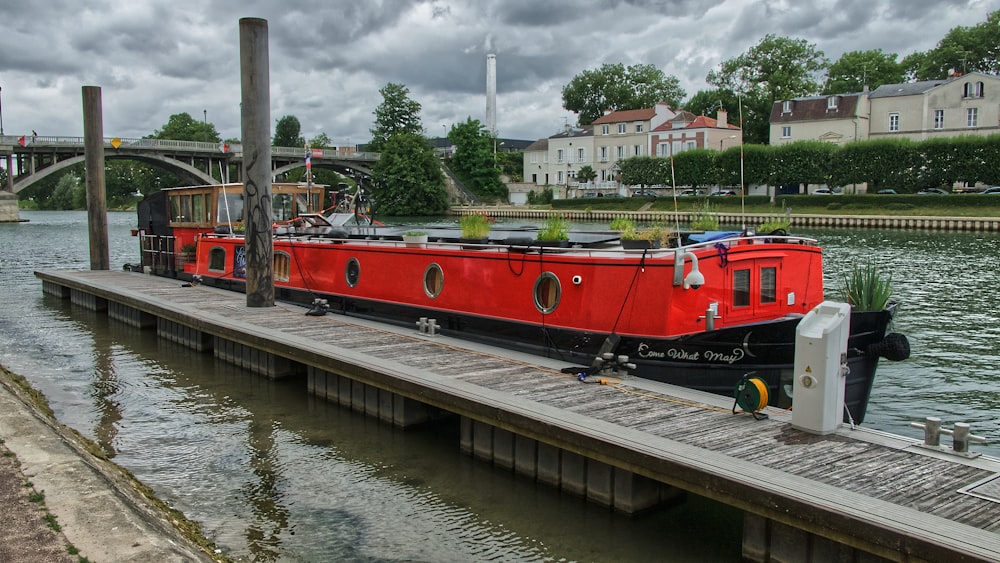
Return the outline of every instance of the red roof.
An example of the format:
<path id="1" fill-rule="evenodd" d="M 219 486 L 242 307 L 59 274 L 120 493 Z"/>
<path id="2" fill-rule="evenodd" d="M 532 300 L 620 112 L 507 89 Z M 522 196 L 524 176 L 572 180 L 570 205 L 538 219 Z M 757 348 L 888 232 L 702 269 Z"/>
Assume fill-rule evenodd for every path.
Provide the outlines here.
<path id="1" fill-rule="evenodd" d="M 592 124 L 601 124 L 625 122 L 644 121 L 650 121 L 656 114 L 655 108 L 644 108 L 642 109 L 614 111 L 595 120 Z"/>

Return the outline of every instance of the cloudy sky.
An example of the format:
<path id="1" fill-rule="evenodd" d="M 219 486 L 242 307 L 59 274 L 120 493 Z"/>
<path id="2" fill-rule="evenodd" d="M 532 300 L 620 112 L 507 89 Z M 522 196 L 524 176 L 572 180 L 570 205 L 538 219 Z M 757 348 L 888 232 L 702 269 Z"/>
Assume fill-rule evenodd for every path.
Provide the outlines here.
<path id="1" fill-rule="evenodd" d="M 1000 0 L 356 0 L 58 0 L 30 1 L 0 0 L 0 109 L 6 134 L 83 136 L 81 86 L 100 86 L 102 93 L 105 136 L 139 137 L 161 128 L 172 114 L 184 112 L 213 123 L 223 138 L 240 137 L 239 18 L 254 17 L 268 21 L 272 124 L 284 114 L 298 117 L 306 139 L 325 131 L 337 144 L 355 144 L 369 140 L 374 108 L 382 101 L 378 90 L 389 82 L 404 84 L 419 104 L 426 135 L 437 136 L 468 116 L 485 123 L 485 58 L 490 51 L 497 55 L 497 124 L 500 137 L 536 140 L 553 134 L 576 116 L 561 107 L 561 89 L 574 75 L 605 63 L 651 64 L 678 78 L 689 96 L 706 87 L 705 75 L 722 61 L 745 52 L 767 34 L 807 39 L 833 61 L 845 51 L 879 49 L 901 55 L 931 49 L 952 27 L 977 25 L 1000 6 Z"/>

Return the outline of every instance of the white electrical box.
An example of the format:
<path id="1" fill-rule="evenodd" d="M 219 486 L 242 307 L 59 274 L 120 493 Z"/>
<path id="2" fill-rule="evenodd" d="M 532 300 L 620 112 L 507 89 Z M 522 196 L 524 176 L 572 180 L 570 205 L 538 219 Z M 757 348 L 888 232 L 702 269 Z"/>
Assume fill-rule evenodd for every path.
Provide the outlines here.
<path id="1" fill-rule="evenodd" d="M 792 427 L 815 434 L 832 434 L 842 422 L 845 396 L 847 346 L 849 336 L 851 308 L 849 304 L 829 301 L 824 301 L 805 315 L 798 325 L 796 331 L 793 377 Z"/>

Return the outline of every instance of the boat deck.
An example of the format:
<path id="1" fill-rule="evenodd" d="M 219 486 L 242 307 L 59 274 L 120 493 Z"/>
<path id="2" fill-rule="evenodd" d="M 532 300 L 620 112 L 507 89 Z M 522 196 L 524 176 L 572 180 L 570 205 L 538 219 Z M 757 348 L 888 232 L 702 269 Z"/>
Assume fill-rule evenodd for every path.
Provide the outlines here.
<path id="1" fill-rule="evenodd" d="M 475 424 L 485 424 L 693 493 L 734 506 L 744 511 L 744 557 L 753 560 L 859 560 L 863 560 L 1000 561 L 1000 460 L 985 456 L 969 457 L 920 446 L 920 440 L 845 425 L 832 434 L 821 437 L 792 428 L 790 413 L 767 409 L 768 418 L 760 421 L 745 413 L 732 414 L 732 400 L 635 378 L 588 385 L 558 371 L 565 363 L 337 315 L 305 316 L 303 307 L 280 304 L 272 308 L 247 308 L 245 295 L 200 286 L 183 288 L 183 281 L 134 273 L 101 271 L 36 271 L 48 293 L 77 293 L 119 304 L 215 337 L 235 341 L 306 366 L 348 374 L 353 379 L 465 417 Z"/>

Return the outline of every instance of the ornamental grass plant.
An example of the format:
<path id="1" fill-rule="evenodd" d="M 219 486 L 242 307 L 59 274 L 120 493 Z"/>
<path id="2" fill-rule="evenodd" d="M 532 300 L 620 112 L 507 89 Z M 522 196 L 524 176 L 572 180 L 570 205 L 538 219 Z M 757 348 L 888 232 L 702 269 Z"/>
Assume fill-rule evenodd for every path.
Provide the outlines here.
<path id="1" fill-rule="evenodd" d="M 843 298 L 857 311 L 880 311 L 885 308 L 891 296 L 891 274 L 883 275 L 875 265 L 873 259 L 869 258 L 862 264 L 856 264 L 849 273 L 844 274 Z"/>

